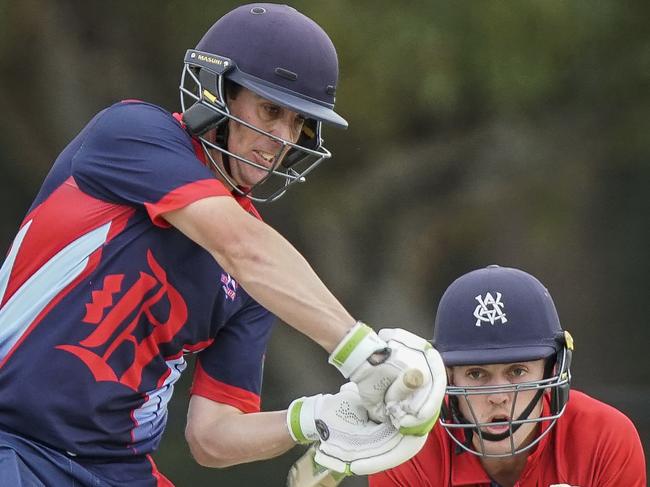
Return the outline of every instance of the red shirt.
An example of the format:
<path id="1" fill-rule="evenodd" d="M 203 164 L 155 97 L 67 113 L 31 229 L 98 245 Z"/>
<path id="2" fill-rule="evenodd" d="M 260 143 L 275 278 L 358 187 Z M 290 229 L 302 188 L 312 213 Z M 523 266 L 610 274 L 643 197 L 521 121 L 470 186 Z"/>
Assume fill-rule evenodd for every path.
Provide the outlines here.
<path id="1" fill-rule="evenodd" d="M 515 487 L 547 487 L 554 484 L 567 484 L 580 487 L 646 487 L 645 459 L 639 436 L 632 422 L 618 410 L 578 391 L 572 390 L 566 409 L 553 428 L 528 457 L 525 467 Z M 455 444 L 441 426 L 436 425 L 422 450 L 411 460 L 393 469 L 370 476 L 369 487 L 428 487 L 459 486 L 488 487 L 495 486 L 483 468 L 479 456 L 466 452 L 455 454 Z M 543 406 L 548 409 L 548 402 Z"/>

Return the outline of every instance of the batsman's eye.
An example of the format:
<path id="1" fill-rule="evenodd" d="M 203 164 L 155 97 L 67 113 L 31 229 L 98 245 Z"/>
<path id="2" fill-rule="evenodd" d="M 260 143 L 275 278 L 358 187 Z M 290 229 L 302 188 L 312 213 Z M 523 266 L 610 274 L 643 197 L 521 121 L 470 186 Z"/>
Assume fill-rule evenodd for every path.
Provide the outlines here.
<path id="1" fill-rule="evenodd" d="M 269 119 L 272 119 L 280 115 L 281 108 L 277 105 L 272 104 L 268 103 L 264 103 L 266 104 L 263 104 L 263 108 L 264 112 Z"/>

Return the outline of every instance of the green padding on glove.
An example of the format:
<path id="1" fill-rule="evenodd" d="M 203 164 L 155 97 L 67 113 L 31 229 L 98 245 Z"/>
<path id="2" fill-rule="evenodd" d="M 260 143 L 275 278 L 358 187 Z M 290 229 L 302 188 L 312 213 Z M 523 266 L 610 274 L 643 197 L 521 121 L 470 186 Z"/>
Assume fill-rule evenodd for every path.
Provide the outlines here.
<path id="1" fill-rule="evenodd" d="M 433 428 L 439 416 L 439 412 L 435 416 L 428 421 L 422 424 L 416 426 L 408 427 L 400 427 L 399 430 L 401 434 L 405 435 L 422 436 L 428 434 Z"/>
<path id="2" fill-rule="evenodd" d="M 374 332 L 371 328 L 365 325 L 363 325 L 354 330 L 351 336 L 345 338 L 341 345 L 341 347 L 337 349 L 330 359 L 331 363 L 339 367 L 347 360 L 352 352 L 367 335 Z"/>
<path id="3" fill-rule="evenodd" d="M 329 358 L 329 363 L 337 367 L 345 378 L 350 377 L 352 373 L 365 363 L 370 356 L 379 351 L 385 349 L 386 343 L 367 325 L 361 322 L 357 322 L 348 332 L 339 343 L 332 352 Z"/>
<path id="4" fill-rule="evenodd" d="M 301 412 L 305 401 L 299 400 L 295 400 L 291 405 L 288 412 L 289 426 L 290 432 L 295 441 L 302 444 L 306 444 L 312 442 L 304 434 L 301 427 L 300 422 L 300 418 Z"/>

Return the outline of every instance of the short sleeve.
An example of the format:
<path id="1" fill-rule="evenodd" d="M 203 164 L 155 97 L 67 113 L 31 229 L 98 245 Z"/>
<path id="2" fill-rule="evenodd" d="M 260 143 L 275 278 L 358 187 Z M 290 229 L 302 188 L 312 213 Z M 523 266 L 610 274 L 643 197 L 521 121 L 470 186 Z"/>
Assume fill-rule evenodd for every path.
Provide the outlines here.
<path id="1" fill-rule="evenodd" d="M 160 217 L 162 213 L 186 206 L 194 201 L 211 196 L 231 196 L 225 187 L 196 156 L 190 137 L 171 114 L 156 106 L 140 102 L 123 102 L 113 105 L 97 116 L 93 124 L 86 132 L 83 142 L 72 160 L 72 175 L 82 191 L 103 200 L 120 204 L 145 207 L 155 225 L 168 226 Z"/>
<path id="2" fill-rule="evenodd" d="M 275 316 L 258 304 L 251 300 L 251 304 L 234 315 L 219 332 L 210 346 L 198 354 L 191 393 L 202 396 L 214 401 L 228 404 L 246 413 L 259 412 L 264 358 L 267 345 L 274 322 Z"/>

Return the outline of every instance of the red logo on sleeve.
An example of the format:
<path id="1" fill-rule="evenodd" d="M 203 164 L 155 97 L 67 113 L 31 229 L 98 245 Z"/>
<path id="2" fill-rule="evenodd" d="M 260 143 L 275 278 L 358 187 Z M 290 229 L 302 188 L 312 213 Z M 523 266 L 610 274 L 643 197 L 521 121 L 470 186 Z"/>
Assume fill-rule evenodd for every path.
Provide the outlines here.
<path id="1" fill-rule="evenodd" d="M 229 300 L 234 301 L 236 296 L 238 286 L 236 281 L 227 273 L 223 272 L 221 276 L 222 289 L 223 289 L 226 300 L 231 299 Z"/>
<path id="2" fill-rule="evenodd" d="M 152 273 L 141 272 L 138 280 L 122 296 L 113 306 L 113 297 L 121 291 L 123 275 L 109 275 L 104 280 L 102 290 L 92 292 L 92 302 L 86 305 L 86 314 L 83 321 L 96 326 L 93 332 L 77 345 L 60 345 L 55 347 L 73 354 L 83 361 L 92 373 L 96 381 L 109 381 L 121 383 L 137 391 L 142 379 L 142 371 L 159 353 L 159 344 L 170 342 L 186 322 L 188 314 L 187 306 L 181 295 L 167 280 L 166 272 L 156 261 L 149 250 L 146 258 Z M 119 376 L 108 362 L 119 346 L 125 343 L 131 343 L 134 349 L 132 363 Z M 139 341 L 133 333 L 137 325 L 144 318 L 153 325 L 153 331 L 145 338 Z M 152 307 L 165 299 L 169 302 L 169 312 L 165 321 L 161 321 L 154 316 Z M 105 350 L 101 354 L 95 350 Z"/>

